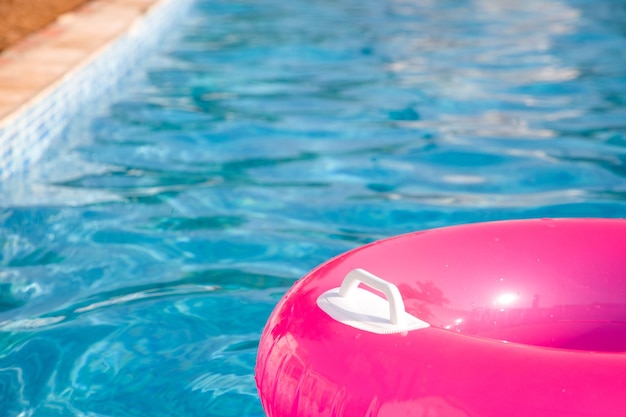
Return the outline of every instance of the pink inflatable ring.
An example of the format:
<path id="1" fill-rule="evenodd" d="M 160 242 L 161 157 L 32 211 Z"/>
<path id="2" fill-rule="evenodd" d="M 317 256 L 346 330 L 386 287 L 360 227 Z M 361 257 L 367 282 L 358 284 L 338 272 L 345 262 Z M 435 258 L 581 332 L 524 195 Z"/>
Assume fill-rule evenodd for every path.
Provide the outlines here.
<path id="1" fill-rule="evenodd" d="M 269 417 L 351 416 L 420 417 L 561 417 L 626 417 L 626 221 L 614 219 L 548 219 L 497 222 L 450 227 L 414 233 L 372 243 L 343 254 L 316 268 L 293 286 L 279 303 L 269 319 L 260 342 L 255 376 L 263 407 Z"/>

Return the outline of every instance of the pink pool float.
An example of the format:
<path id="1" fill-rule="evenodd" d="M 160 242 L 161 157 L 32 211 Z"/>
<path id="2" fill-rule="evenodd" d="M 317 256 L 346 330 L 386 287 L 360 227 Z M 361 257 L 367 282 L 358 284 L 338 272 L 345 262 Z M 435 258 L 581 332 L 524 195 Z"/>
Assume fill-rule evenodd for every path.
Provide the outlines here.
<path id="1" fill-rule="evenodd" d="M 418 232 L 371 243 L 334 258 L 311 271 L 289 290 L 272 313 L 261 338 L 256 367 L 256 382 L 267 417 L 349 416 L 354 417 L 626 417 L 626 220 L 616 219 L 538 219 L 462 225 Z"/>

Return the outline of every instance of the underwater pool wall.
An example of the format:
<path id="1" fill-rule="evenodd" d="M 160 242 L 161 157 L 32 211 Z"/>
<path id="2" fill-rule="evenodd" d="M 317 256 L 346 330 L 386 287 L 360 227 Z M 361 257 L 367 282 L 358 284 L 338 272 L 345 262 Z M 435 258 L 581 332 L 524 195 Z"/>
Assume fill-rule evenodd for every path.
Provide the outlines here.
<path id="1" fill-rule="evenodd" d="M 139 62 L 153 52 L 170 31 L 186 16 L 195 0 L 165 0 L 153 1 L 127 1 L 137 14 L 137 5 L 146 7 L 145 11 L 132 18 L 120 35 L 91 51 L 68 71 L 62 74 L 55 80 L 4 116 L 0 112 L 0 180 L 6 179 L 20 172 L 24 172 L 31 166 L 37 162 L 51 142 L 61 134 L 70 119 L 84 106 L 97 99 L 110 89 Z M 107 1 L 118 9 L 124 2 Z M 79 20 L 81 15 L 71 18 Z M 83 28 L 88 31 L 93 29 Z"/>

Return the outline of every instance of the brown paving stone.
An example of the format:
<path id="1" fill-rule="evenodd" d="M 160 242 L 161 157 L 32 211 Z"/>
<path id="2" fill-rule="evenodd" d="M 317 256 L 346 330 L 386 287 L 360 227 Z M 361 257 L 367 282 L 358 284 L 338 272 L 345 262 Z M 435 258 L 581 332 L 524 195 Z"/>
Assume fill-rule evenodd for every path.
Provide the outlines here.
<path id="1" fill-rule="evenodd" d="M 56 17 L 77 7 L 87 0 L 0 0 L 0 51 L 31 33 L 48 25 L 55 20 Z"/>

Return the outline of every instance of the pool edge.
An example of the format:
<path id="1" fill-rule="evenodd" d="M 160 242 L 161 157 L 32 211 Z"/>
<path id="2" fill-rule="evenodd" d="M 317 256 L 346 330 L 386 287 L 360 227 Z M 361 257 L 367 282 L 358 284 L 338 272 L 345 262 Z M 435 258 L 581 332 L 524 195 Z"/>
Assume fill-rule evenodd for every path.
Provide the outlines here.
<path id="1" fill-rule="evenodd" d="M 63 15 L 52 24 L 4 51 L 0 56 L 0 91 L 5 92 L 4 107 L 0 101 L 0 179 L 6 179 L 20 172 L 25 171 L 40 158 L 52 141 L 63 131 L 69 118 L 76 114 L 82 106 L 97 98 L 113 87 L 138 62 L 156 48 L 171 28 L 185 16 L 195 0 L 95 0 L 76 10 Z M 6 104 L 11 98 L 15 101 L 12 108 Z"/>

